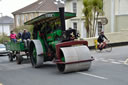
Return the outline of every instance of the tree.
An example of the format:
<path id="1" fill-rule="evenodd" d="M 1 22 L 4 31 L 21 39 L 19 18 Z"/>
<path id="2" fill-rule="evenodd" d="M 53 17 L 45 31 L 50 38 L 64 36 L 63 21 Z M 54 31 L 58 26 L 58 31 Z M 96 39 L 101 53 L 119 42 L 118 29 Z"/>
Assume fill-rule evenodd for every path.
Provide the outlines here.
<path id="1" fill-rule="evenodd" d="M 20 26 L 14 29 L 13 31 L 17 33 L 21 31 L 22 30 L 23 31 L 25 29 L 29 31 L 31 34 L 33 30 L 33 25 L 22 25 L 24 26 Z"/>
<path id="2" fill-rule="evenodd" d="M 85 25 L 87 32 L 87 36 L 90 37 L 94 37 L 96 33 L 96 31 L 97 19 L 99 15 L 103 15 L 103 0 L 83 0 L 83 6 L 84 4 L 83 12 L 85 16 Z"/>
<path id="3" fill-rule="evenodd" d="M 92 10 L 91 1 L 87 0 L 83 0 L 83 4 L 84 6 L 83 11 L 85 18 L 85 27 L 87 31 L 87 37 L 90 37 L 91 35 L 91 30 L 90 32 L 91 28 L 92 23 L 91 25 L 92 19 Z"/>
<path id="4" fill-rule="evenodd" d="M 103 0 L 92 0 L 92 4 L 93 12 L 94 15 L 92 16 L 94 17 L 93 22 L 93 36 L 95 36 L 96 32 L 97 21 L 99 14 L 102 15 L 103 15 Z"/>

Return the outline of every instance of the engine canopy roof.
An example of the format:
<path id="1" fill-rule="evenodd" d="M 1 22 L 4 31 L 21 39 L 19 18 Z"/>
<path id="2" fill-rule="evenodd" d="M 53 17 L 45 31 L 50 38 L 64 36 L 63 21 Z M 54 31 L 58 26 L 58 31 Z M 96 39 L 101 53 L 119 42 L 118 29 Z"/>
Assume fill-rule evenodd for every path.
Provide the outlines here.
<path id="1" fill-rule="evenodd" d="M 28 25 L 35 25 L 39 23 L 43 23 L 41 24 L 45 23 L 50 22 L 60 21 L 60 13 L 58 12 L 48 12 L 50 13 L 43 14 L 28 21 L 23 24 Z M 65 12 L 64 15 L 65 19 L 69 19 L 77 16 L 75 15 L 77 14 L 69 12 Z"/>

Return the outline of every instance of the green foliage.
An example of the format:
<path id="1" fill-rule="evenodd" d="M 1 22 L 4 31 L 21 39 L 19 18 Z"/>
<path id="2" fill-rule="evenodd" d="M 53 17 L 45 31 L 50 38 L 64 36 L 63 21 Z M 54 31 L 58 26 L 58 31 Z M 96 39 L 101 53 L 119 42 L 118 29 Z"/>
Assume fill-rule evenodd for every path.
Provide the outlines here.
<path id="1" fill-rule="evenodd" d="M 95 11 L 102 14 L 101 15 L 103 14 L 103 0 L 92 0 L 92 5 L 93 11 Z"/>
<path id="2" fill-rule="evenodd" d="M 103 15 L 103 0 L 83 0 L 83 4 L 84 6 L 83 11 L 85 18 L 85 27 L 87 31 L 87 36 L 90 37 L 94 37 L 96 32 L 96 27 L 97 21 L 96 17 L 97 19 L 99 15 Z"/>
<path id="3" fill-rule="evenodd" d="M 84 6 L 83 11 L 85 18 L 85 22 L 86 20 L 85 25 L 88 35 L 87 33 L 88 38 L 90 33 L 89 32 L 89 31 L 91 28 L 90 29 L 92 18 L 92 10 L 91 1 L 89 0 L 83 0 L 83 4 Z"/>
<path id="4" fill-rule="evenodd" d="M 0 43 L 4 43 L 3 44 L 6 42 L 10 41 L 10 37 L 4 34 L 5 35 L 0 35 Z"/>
<path id="5" fill-rule="evenodd" d="M 20 26 L 14 29 L 13 31 L 17 34 L 20 32 L 24 32 L 23 31 L 25 28 L 29 33 L 30 31 L 30 33 L 32 36 L 33 28 L 35 26 L 31 25 L 22 25 L 24 26 Z"/>
<path id="6" fill-rule="evenodd" d="M 14 29 L 13 31 L 16 33 L 20 32 L 22 30 L 23 32 L 24 29 L 28 30 L 32 35 L 33 27 L 32 25 L 24 25 L 26 26 L 21 26 Z M 0 43 L 5 43 L 9 41 L 10 41 L 10 37 L 5 34 L 0 34 Z"/>
<path id="7" fill-rule="evenodd" d="M 20 26 L 14 29 L 13 31 L 16 33 L 17 33 L 24 30 L 24 29 L 28 30 L 31 34 L 33 30 L 33 25 L 22 25 L 24 26 Z"/>

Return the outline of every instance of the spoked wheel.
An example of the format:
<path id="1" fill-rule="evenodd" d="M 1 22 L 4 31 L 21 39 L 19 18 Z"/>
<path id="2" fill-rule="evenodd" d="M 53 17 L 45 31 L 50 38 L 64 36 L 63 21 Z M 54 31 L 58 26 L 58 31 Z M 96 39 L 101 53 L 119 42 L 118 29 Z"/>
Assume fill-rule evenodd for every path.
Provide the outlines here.
<path id="1" fill-rule="evenodd" d="M 31 58 L 32 64 L 34 67 L 38 67 L 36 66 L 37 60 L 37 53 L 35 47 L 33 47 L 32 52 Z"/>
<path id="2" fill-rule="evenodd" d="M 37 56 L 39 55 L 38 52 L 38 47 L 36 50 L 36 45 L 35 47 L 34 43 L 31 44 L 30 53 L 30 58 L 32 65 L 34 68 L 39 68 L 43 63 L 43 59 L 42 61 L 43 57 L 44 56 L 39 57 L 41 56 Z"/>
<path id="3" fill-rule="evenodd" d="M 21 64 L 23 60 L 23 57 L 19 54 L 16 55 L 16 60 L 17 64 Z"/>
<path id="4" fill-rule="evenodd" d="M 9 53 L 8 56 L 10 62 L 14 61 L 13 60 L 13 56 L 12 53 Z"/>
<path id="5" fill-rule="evenodd" d="M 28 51 L 29 50 L 25 51 L 26 57 L 27 55 L 27 60 L 31 59 L 30 58 L 30 55 Z"/>
<path id="6" fill-rule="evenodd" d="M 104 49 L 103 48 L 99 48 L 99 44 L 96 49 L 95 47 L 96 52 L 100 52 Z"/>
<path id="7" fill-rule="evenodd" d="M 110 44 L 106 44 L 105 48 L 103 49 L 107 52 L 111 52 L 112 50 L 112 46 Z"/>

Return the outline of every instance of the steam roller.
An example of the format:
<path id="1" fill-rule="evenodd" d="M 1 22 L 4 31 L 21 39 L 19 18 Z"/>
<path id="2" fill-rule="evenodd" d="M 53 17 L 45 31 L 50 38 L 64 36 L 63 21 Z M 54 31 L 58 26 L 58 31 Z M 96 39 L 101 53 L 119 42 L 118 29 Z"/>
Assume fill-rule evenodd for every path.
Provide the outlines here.
<path id="1" fill-rule="evenodd" d="M 75 13 L 68 12 L 64 12 L 64 8 L 59 8 L 59 12 L 52 12 L 44 14 L 41 15 L 33 19 L 26 22 L 25 21 L 25 25 L 33 25 L 33 39 L 30 43 L 29 52 L 32 65 L 32 66 L 36 68 L 41 66 L 44 65 L 45 65 L 44 62 L 51 61 L 55 63 L 56 63 L 58 70 L 63 73 L 76 71 L 87 70 L 91 67 L 91 62 L 94 60 L 92 56 L 91 58 L 91 54 L 88 47 L 88 42 L 84 40 L 78 40 L 79 34 L 76 29 L 72 29 L 70 28 L 67 30 L 66 31 L 65 24 L 65 19 L 69 19 L 77 16 L 76 15 Z"/>

